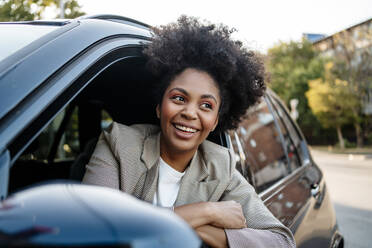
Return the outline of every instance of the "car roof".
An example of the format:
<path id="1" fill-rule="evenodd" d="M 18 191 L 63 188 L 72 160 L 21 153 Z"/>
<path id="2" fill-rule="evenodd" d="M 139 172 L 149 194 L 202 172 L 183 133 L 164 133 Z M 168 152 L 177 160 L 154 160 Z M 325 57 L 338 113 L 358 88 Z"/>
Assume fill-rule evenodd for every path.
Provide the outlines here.
<path id="1" fill-rule="evenodd" d="M 44 35 L 7 57 L 0 62 L 0 120 L 25 99 L 28 95 L 32 94 L 35 90 L 63 66 L 89 48 L 102 41 L 122 37 L 127 37 L 146 41 L 151 39 L 150 26 L 141 22 L 126 17 L 111 15 L 97 15 L 93 16 L 84 16 L 76 19 L 68 20 L 35 21 L 25 22 L 16 22 L 0 23 L 0 27 L 3 25 L 29 25 L 33 27 L 42 26 L 56 26 L 56 29 Z"/>

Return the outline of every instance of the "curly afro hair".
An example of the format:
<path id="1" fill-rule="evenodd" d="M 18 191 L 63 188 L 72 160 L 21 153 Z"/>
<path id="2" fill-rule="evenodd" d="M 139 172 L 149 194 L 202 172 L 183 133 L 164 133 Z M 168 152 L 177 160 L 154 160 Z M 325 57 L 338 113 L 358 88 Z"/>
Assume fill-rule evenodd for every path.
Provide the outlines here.
<path id="1" fill-rule="evenodd" d="M 219 111 L 219 119 L 218 130 L 223 131 L 236 128 L 242 117 L 248 108 L 256 103 L 264 93 L 266 87 L 264 81 L 264 67 L 261 58 L 253 52 L 248 50 L 242 46 L 242 42 L 238 41 L 232 40 L 231 35 L 235 30 L 221 24 L 215 25 L 208 23 L 204 24 L 196 18 L 192 17 L 181 16 L 176 23 L 172 23 L 158 28 L 153 28 L 153 41 L 144 49 L 144 53 L 148 58 L 147 66 L 154 75 L 160 78 L 157 88 L 157 102 L 160 103 L 163 95 L 172 80 L 179 74 L 188 68 L 192 68 L 207 72 L 216 82 L 219 89 L 222 102 Z"/>

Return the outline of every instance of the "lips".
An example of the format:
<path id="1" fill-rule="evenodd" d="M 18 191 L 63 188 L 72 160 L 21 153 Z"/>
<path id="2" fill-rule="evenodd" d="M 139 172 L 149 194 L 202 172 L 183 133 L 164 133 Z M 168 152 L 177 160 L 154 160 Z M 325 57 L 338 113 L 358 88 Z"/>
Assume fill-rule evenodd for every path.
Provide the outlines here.
<path id="1" fill-rule="evenodd" d="M 179 138 L 183 140 L 188 140 L 194 137 L 200 130 L 194 127 L 189 126 L 182 123 L 172 123 L 173 126 L 175 131 L 175 135 Z"/>
<path id="2" fill-rule="evenodd" d="M 174 124 L 174 127 L 179 130 L 185 132 L 192 133 L 196 133 L 198 130 L 194 128 L 186 126 L 179 124 Z"/>

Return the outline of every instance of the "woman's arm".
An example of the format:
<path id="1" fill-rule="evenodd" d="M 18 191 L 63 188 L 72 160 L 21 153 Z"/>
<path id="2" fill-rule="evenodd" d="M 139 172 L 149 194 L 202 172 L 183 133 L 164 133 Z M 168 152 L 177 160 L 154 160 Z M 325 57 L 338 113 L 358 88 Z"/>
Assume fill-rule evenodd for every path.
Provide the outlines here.
<path id="1" fill-rule="evenodd" d="M 174 208 L 174 212 L 179 216 L 185 220 L 191 227 L 195 229 L 196 228 L 207 224 L 211 222 L 212 221 L 212 217 L 210 209 L 210 206 L 208 202 L 200 202 L 198 203 L 188 204 L 180 206 Z"/>
<path id="2" fill-rule="evenodd" d="M 203 202 L 188 204 L 176 207 L 174 211 L 178 215 L 186 221 L 191 227 L 195 229 L 201 226 L 208 225 L 212 225 L 216 227 L 233 229 L 246 227 L 246 223 L 244 215 L 240 204 L 234 201 L 222 201 L 220 202 Z"/>
<path id="3" fill-rule="evenodd" d="M 209 225 L 205 225 L 197 228 L 195 230 L 200 238 L 211 247 L 222 248 L 226 248 L 227 246 L 227 238 L 224 229 L 216 227 Z"/>
<path id="4" fill-rule="evenodd" d="M 247 221 L 247 228 L 239 229 L 227 229 L 225 230 L 229 246 L 230 248 L 247 247 L 252 247 L 261 248 L 268 247 L 291 248 L 296 247 L 293 236 L 290 230 L 286 227 L 270 212 L 256 193 L 254 189 L 238 171 L 234 170 L 230 184 L 223 194 L 221 201 L 234 200 L 241 204 Z"/>
<path id="5" fill-rule="evenodd" d="M 233 201 L 224 201 L 220 202 L 204 202 L 189 204 L 177 207 L 174 209 L 175 213 L 184 219 L 197 233 L 204 242 L 213 247 L 227 247 L 227 237 L 224 228 L 242 228 L 246 227 L 244 215 L 240 204 Z"/>

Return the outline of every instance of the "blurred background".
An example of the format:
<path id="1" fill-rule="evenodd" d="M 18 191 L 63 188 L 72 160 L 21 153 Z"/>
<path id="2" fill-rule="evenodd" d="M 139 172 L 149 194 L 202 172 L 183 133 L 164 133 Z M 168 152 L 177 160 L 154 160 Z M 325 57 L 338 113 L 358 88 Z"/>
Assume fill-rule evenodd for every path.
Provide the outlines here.
<path id="1" fill-rule="evenodd" d="M 233 37 L 241 40 L 245 46 L 261 54 L 266 64 L 268 85 L 285 103 L 302 130 L 312 148 L 313 157 L 323 170 L 334 202 L 341 231 L 345 237 L 346 247 L 368 247 L 372 240 L 369 229 L 372 224 L 372 146 L 372 0 L 315 0 L 311 1 L 269 0 L 256 1 L 240 0 L 221 1 L 203 0 L 173 1 L 169 0 L 147 1 L 99 0 L 0 0 L 0 22 L 61 18 L 68 19 L 84 15 L 103 14 L 114 14 L 128 17 L 155 26 L 175 21 L 182 14 L 199 17 L 214 23 L 222 23 L 237 29 Z"/>
<path id="2" fill-rule="evenodd" d="M 151 25 L 160 25 L 174 21 L 182 14 L 191 15 L 216 23 L 223 23 L 238 30 L 233 37 L 242 41 L 249 48 L 259 52 L 265 57 L 269 85 L 285 102 L 304 133 L 310 145 L 315 146 L 321 149 L 359 153 L 372 153 L 372 2 L 368 0 L 310 1 L 224 1 L 179 1 L 161 0 L 157 1 L 83 0 L 0 0 L 0 21 L 19 21 L 61 18 L 74 18 L 88 14 L 115 14 L 133 18 Z"/>

